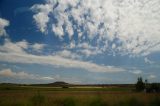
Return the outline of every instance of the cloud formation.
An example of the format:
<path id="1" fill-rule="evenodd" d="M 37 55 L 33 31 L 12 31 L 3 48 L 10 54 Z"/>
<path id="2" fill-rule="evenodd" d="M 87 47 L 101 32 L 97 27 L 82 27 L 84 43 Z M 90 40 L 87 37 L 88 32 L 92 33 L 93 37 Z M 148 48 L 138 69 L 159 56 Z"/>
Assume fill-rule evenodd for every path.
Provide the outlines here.
<path id="1" fill-rule="evenodd" d="M 1 18 L 0 19 L 0 37 L 3 36 L 5 36 L 7 34 L 5 29 L 8 25 L 9 27 L 9 23 L 10 24 L 8 20 Z"/>
<path id="2" fill-rule="evenodd" d="M 91 72 L 107 72 L 111 73 L 118 72 L 126 71 L 125 69 L 117 67 L 111 66 L 107 66 L 99 65 L 94 63 L 88 62 L 77 60 L 69 59 L 58 56 L 40 56 L 29 54 L 23 54 L 7 53 L 0 53 L 0 60 L 3 61 L 13 63 L 19 63 L 32 64 L 49 65 L 62 67 L 67 68 L 71 68 L 84 69 Z"/>
<path id="3" fill-rule="evenodd" d="M 38 75 L 30 74 L 27 73 L 23 71 L 19 72 L 15 72 L 10 69 L 4 69 L 0 70 L 0 76 L 12 78 L 23 79 L 27 79 L 40 80 L 54 80 L 54 78 L 52 77 L 42 77 Z"/>
<path id="4" fill-rule="evenodd" d="M 17 42 L 12 42 L 8 39 L 5 39 L 5 43 L 4 44 L 0 46 L 0 52 L 11 53 L 26 54 L 27 54 L 27 52 L 30 48 L 30 52 L 34 51 L 35 52 L 39 53 L 40 52 L 44 49 L 45 45 L 45 44 L 36 43 L 32 44 L 30 44 L 26 41 L 24 40 Z"/>
<path id="5" fill-rule="evenodd" d="M 31 46 L 32 48 L 32 45 L 27 45 L 29 44 L 25 41 L 24 41 L 13 43 L 7 40 L 4 44 L 5 45 L 0 46 L 0 60 L 3 61 L 13 63 L 17 63 L 34 64 L 47 65 L 58 66 L 68 68 L 73 68 L 84 69 L 88 71 L 95 72 L 117 72 L 126 71 L 125 69 L 117 67 L 111 66 L 106 66 L 95 64 L 96 63 L 87 62 L 80 60 L 74 60 L 79 56 L 75 54 L 73 56 L 71 52 L 67 51 L 64 50 L 63 52 L 55 54 L 56 55 L 35 55 L 27 52 L 25 49 L 27 49 Z"/>
<path id="6" fill-rule="evenodd" d="M 90 46 L 95 48 L 93 50 L 87 49 L 82 51 L 79 49 L 82 54 L 88 54 L 92 55 L 92 51 L 101 51 L 99 52 L 95 52 L 94 56 L 98 53 L 108 52 L 108 53 L 124 55 L 137 56 L 145 56 L 150 54 L 154 52 L 160 52 L 160 23 L 159 25 L 160 19 L 160 14 L 159 7 L 160 3 L 159 0 L 150 1 L 146 0 L 141 1 L 137 0 L 64 0 L 46 0 L 46 4 L 36 4 L 30 8 L 35 12 L 33 17 L 40 31 L 43 33 L 50 31 L 52 32 L 61 39 L 64 39 L 64 36 L 68 36 L 68 38 L 72 41 L 69 43 L 76 42 L 75 49 L 80 44 L 85 42 L 89 44 Z M 75 39 L 75 36 L 77 36 L 78 40 Z"/>

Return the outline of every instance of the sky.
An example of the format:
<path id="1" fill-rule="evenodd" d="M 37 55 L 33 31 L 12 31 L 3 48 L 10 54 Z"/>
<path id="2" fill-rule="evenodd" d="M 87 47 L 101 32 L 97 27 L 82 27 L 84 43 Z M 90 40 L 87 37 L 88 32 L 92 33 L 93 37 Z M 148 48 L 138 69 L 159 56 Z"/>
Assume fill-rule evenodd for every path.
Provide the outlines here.
<path id="1" fill-rule="evenodd" d="M 136 83 L 138 77 L 142 77 L 150 82 L 160 82 L 160 6 L 160 0 L 0 0 L 0 83 L 23 83 L 27 84 L 38 83 L 51 83 L 57 81 L 64 81 L 69 83 L 84 84 L 105 84 Z"/>

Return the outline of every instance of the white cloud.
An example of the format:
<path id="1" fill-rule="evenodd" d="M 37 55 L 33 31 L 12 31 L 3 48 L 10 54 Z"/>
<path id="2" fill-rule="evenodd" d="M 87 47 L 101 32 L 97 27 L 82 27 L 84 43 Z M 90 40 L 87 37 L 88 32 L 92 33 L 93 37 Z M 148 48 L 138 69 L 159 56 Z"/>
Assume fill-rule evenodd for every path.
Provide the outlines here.
<path id="1" fill-rule="evenodd" d="M 149 64 L 153 64 L 154 62 L 150 60 L 146 57 L 145 56 L 144 61 L 145 63 Z"/>
<path id="2" fill-rule="evenodd" d="M 146 0 L 141 1 L 135 0 L 64 0 L 57 0 L 59 1 L 53 0 L 46 0 L 46 4 L 37 4 L 32 6 L 32 10 L 34 10 L 36 14 L 34 16 L 39 28 L 42 32 L 49 30 L 52 30 L 61 40 L 67 32 L 70 39 L 75 36 L 74 29 L 78 34 L 78 39 L 79 37 L 78 43 L 83 43 L 79 41 L 83 40 L 88 41 L 88 38 L 92 42 L 94 41 L 95 43 L 89 43 L 90 46 L 96 46 L 100 51 L 102 47 L 104 51 L 108 51 L 112 50 L 113 54 L 117 53 L 123 55 L 139 56 L 143 55 L 148 55 L 154 52 L 160 52 L 160 35 L 159 37 L 160 31 L 160 14 L 159 7 L 160 3 L 159 0 L 150 1 Z M 49 21 L 54 17 L 57 21 Z M 51 24 L 54 28 L 50 29 Z M 108 42 L 112 43 L 109 47 Z M 43 13 L 43 16 L 38 15 Z"/>
<path id="3" fill-rule="evenodd" d="M 94 50 L 86 49 L 81 49 L 83 50 L 79 50 L 79 52 L 87 57 L 94 55 L 97 55 L 99 50 L 98 51 Z"/>
<path id="4" fill-rule="evenodd" d="M 62 50 L 64 51 L 57 52 L 56 55 L 59 56 L 66 58 L 76 59 L 80 59 L 82 57 L 78 55 L 77 54 L 72 52 L 68 50 Z"/>
<path id="5" fill-rule="evenodd" d="M 137 75 L 141 74 L 143 72 L 140 70 L 134 70 L 132 71 L 128 71 L 130 72 Z"/>
<path id="6" fill-rule="evenodd" d="M 26 41 L 22 41 L 14 43 L 10 42 L 10 40 L 5 40 L 5 41 L 4 45 L 0 46 L 0 50 L 1 52 L 14 53 L 21 53 L 25 54 L 24 48 L 25 49 L 29 48 L 28 47 L 28 43 Z"/>
<path id="7" fill-rule="evenodd" d="M 70 49 L 72 49 L 76 47 L 75 42 L 71 42 L 69 46 Z"/>
<path id="8" fill-rule="evenodd" d="M 34 79 L 35 76 L 31 74 L 26 73 L 22 71 L 23 72 L 14 72 L 10 69 L 4 69 L 0 71 L 0 76 L 9 77 L 15 78 L 26 79 Z"/>
<path id="9" fill-rule="evenodd" d="M 52 29 L 55 34 L 62 39 L 63 35 L 64 37 L 64 32 L 62 26 L 58 26 L 52 25 Z"/>
<path id="10" fill-rule="evenodd" d="M 54 80 L 54 78 L 53 77 L 49 77 L 48 75 L 48 77 L 44 77 L 37 75 L 27 73 L 23 71 L 17 72 L 15 72 L 10 69 L 4 69 L 0 70 L 0 76 L 12 78 L 21 79 L 27 79 L 40 80 Z"/>
<path id="11" fill-rule="evenodd" d="M 148 79 L 155 79 L 156 77 L 156 76 L 151 74 L 151 75 L 148 76 Z"/>
<path id="12" fill-rule="evenodd" d="M 35 5 L 31 7 L 31 11 L 32 10 L 35 12 L 39 12 L 33 16 L 34 19 L 36 23 L 38 28 L 39 28 L 41 32 L 45 33 L 47 29 L 47 24 L 49 21 L 49 16 L 48 16 L 51 11 L 52 11 L 53 7 L 53 5 L 47 4 L 41 5 L 43 4 L 39 5 Z"/>
<path id="13" fill-rule="evenodd" d="M 37 51 L 40 51 L 46 46 L 43 44 L 36 43 L 32 45 L 32 48 Z"/>
<path id="14" fill-rule="evenodd" d="M 6 34 L 6 32 L 5 27 L 9 26 L 9 21 L 5 19 L 1 18 L 0 19 L 0 36 L 5 36 Z"/>
<path id="15" fill-rule="evenodd" d="M 5 41 L 4 45 L 0 45 L 0 52 L 13 53 L 26 54 L 26 51 L 30 48 L 34 51 L 38 52 L 42 52 L 40 51 L 43 50 L 45 46 L 45 44 L 33 43 L 35 44 L 30 44 L 26 41 L 25 40 L 17 42 L 14 42 L 16 43 L 9 41 L 11 40 L 5 39 Z"/>
<path id="16" fill-rule="evenodd" d="M 18 63 L 33 64 L 50 65 L 63 67 L 68 68 L 77 68 L 84 69 L 88 71 L 95 72 L 117 72 L 126 71 L 125 69 L 117 67 L 111 66 L 102 66 L 94 63 L 88 62 L 86 62 L 78 60 L 69 59 L 58 56 L 40 56 L 28 54 L 23 54 L 7 53 L 0 53 L 0 60 L 3 61 L 14 63 Z"/>
<path id="17" fill-rule="evenodd" d="M 25 51 L 25 49 L 29 49 L 27 48 L 34 46 L 32 45 L 27 45 L 29 44 L 25 41 L 22 41 L 14 43 L 13 43 L 8 40 L 3 44 L 5 45 L 0 46 L 0 61 L 15 63 L 35 64 L 46 65 L 50 65 L 62 67 L 69 68 L 77 68 L 82 69 L 93 72 L 117 72 L 126 71 L 125 69 L 117 67 L 111 66 L 102 66 L 94 63 L 82 61 L 83 60 L 73 60 L 76 58 L 80 58 L 77 54 L 73 53 L 70 51 L 65 50 L 54 55 L 36 55 L 30 54 Z"/>

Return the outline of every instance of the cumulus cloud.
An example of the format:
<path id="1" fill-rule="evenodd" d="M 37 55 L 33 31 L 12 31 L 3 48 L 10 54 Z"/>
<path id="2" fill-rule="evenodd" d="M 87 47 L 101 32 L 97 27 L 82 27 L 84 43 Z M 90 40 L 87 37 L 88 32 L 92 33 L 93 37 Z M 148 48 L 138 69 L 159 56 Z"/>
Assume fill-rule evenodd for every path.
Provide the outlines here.
<path id="1" fill-rule="evenodd" d="M 54 33 L 62 39 L 63 35 L 64 37 L 64 32 L 62 26 L 61 25 L 59 26 L 52 25 L 52 29 Z"/>
<path id="2" fill-rule="evenodd" d="M 1 52 L 12 53 L 21 53 L 25 54 L 24 48 L 25 49 L 29 48 L 28 47 L 28 41 L 27 43 L 24 39 L 24 41 L 16 42 L 14 43 L 7 39 L 7 41 L 6 39 L 4 45 L 2 45 L 0 46 L 0 50 Z"/>
<path id="3" fill-rule="evenodd" d="M 26 41 L 24 40 L 16 42 L 12 42 L 8 39 L 6 39 L 4 45 L 0 45 L 0 52 L 12 53 L 25 54 L 26 54 L 28 49 L 30 48 L 32 50 L 36 52 L 41 52 L 41 50 L 43 50 L 45 46 L 45 44 L 33 43 L 35 44 L 30 44 Z"/>
<path id="4" fill-rule="evenodd" d="M 10 69 L 3 69 L 1 70 L 0 71 L 0 76 L 12 78 L 23 79 L 27 79 L 40 80 L 54 80 L 54 78 L 52 77 L 42 77 L 38 75 L 30 74 L 23 71 L 17 72 L 15 72 Z"/>
<path id="5" fill-rule="evenodd" d="M 18 78 L 23 79 L 33 79 L 34 77 L 34 75 L 26 73 L 22 71 L 23 72 L 14 72 L 10 69 L 4 69 L 0 71 L 0 75 L 6 77 Z"/>
<path id="6" fill-rule="evenodd" d="M 1 18 L 0 19 L 0 37 L 3 36 L 7 35 L 6 34 L 6 31 L 5 29 L 8 25 L 9 27 L 9 21 L 5 19 Z"/>
<path id="7" fill-rule="evenodd" d="M 40 29 L 40 31 L 44 33 L 47 29 L 47 24 L 49 21 L 49 16 L 48 16 L 51 11 L 52 11 L 53 7 L 53 5 L 47 4 L 43 4 L 45 5 L 41 4 L 41 5 L 35 5 L 31 7 L 31 11 L 32 10 L 36 12 L 39 12 L 32 17 L 34 18 L 38 28 Z"/>
<path id="8" fill-rule="evenodd" d="M 150 54 L 154 52 L 160 52 L 160 23 L 159 25 L 160 19 L 160 14 L 159 7 L 160 3 L 159 0 L 150 1 L 146 0 L 141 1 L 137 0 L 64 0 L 46 0 L 46 4 L 36 4 L 30 8 L 35 12 L 33 17 L 36 22 L 38 27 L 41 32 L 52 31 L 57 36 L 61 39 L 66 35 L 73 41 L 75 41 L 77 45 L 81 43 L 85 42 L 89 40 L 89 45 L 93 47 L 96 46 L 101 53 L 106 52 L 110 52 L 110 51 L 114 54 L 128 55 L 133 56 L 145 56 Z M 78 41 L 75 40 L 73 36 L 78 36 Z M 51 19 L 55 19 L 54 21 Z M 83 52 L 86 53 L 88 52 Z"/>

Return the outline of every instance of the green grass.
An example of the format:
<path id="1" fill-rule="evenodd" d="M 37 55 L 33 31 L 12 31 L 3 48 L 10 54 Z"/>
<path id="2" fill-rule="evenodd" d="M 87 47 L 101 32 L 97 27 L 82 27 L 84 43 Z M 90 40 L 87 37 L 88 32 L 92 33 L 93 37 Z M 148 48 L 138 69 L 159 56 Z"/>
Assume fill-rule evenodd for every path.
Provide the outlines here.
<path id="1" fill-rule="evenodd" d="M 63 105 L 66 106 L 75 106 L 75 100 L 72 98 L 65 98 L 63 102 Z"/>
<path id="2" fill-rule="evenodd" d="M 38 91 L 32 98 L 31 96 L 31 100 L 30 100 L 32 105 L 35 106 L 43 106 L 45 103 L 45 96 L 40 94 Z"/>
<path id="3" fill-rule="evenodd" d="M 1 86 L 0 89 L 0 106 L 160 106 L 160 94 L 154 93 L 147 93 L 149 94 L 144 93 L 140 93 L 134 92 L 129 88 L 79 88 L 65 88 L 67 89 L 62 88 L 42 87 L 32 87 L 6 86 Z"/>
<path id="4" fill-rule="evenodd" d="M 95 88 L 94 87 L 92 88 L 84 88 L 86 87 L 82 88 L 84 87 L 78 88 L 66 88 L 58 87 L 60 88 L 52 87 L 40 87 L 36 86 L 38 87 L 34 86 L 0 86 L 0 91 L 10 91 L 8 90 L 14 91 L 12 90 L 18 91 L 22 90 L 29 91 L 132 91 L 133 89 L 134 88 L 129 88 L 125 87 L 127 88 L 123 87 L 125 88 L 119 87 L 113 87 L 113 88 L 111 87 L 106 88 L 108 87 Z"/>

